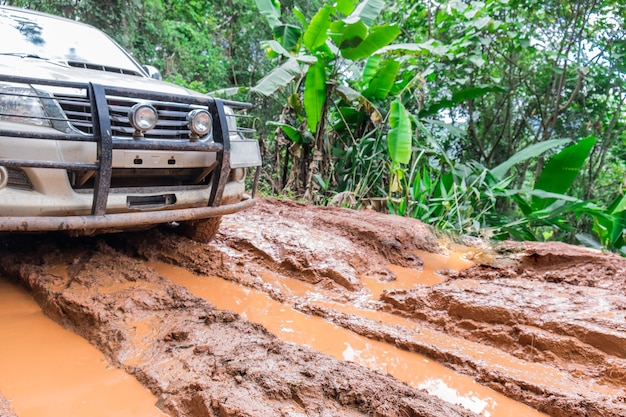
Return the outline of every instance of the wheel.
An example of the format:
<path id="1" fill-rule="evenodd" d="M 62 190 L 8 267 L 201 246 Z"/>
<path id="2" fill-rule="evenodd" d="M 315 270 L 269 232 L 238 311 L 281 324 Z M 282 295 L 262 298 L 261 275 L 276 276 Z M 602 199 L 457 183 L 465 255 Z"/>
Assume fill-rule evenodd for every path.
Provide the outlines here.
<path id="1" fill-rule="evenodd" d="M 189 221 L 181 224 L 180 229 L 183 235 L 195 241 L 202 243 L 208 243 L 214 238 L 218 231 L 221 223 L 221 217 L 213 217 L 205 219 Z"/>

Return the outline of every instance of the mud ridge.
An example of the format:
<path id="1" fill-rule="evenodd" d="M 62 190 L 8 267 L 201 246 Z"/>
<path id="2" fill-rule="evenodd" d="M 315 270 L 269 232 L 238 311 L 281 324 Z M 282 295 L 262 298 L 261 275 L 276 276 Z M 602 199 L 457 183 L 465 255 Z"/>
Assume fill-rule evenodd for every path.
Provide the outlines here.
<path id="1" fill-rule="evenodd" d="M 549 381 L 543 384 L 533 382 L 512 374 L 506 374 L 485 362 L 476 359 L 476 357 L 466 355 L 462 350 L 447 349 L 424 342 L 416 341 L 408 330 L 401 331 L 396 327 L 386 326 L 376 321 L 355 317 L 317 306 L 306 305 L 298 307 L 302 311 L 322 317 L 336 324 L 368 338 L 384 342 L 405 350 L 425 355 L 459 372 L 472 375 L 481 383 L 510 397 L 553 416 L 572 417 L 597 416 L 625 416 L 626 408 L 622 405 L 623 397 L 608 397 L 603 394 L 595 395 L 584 387 L 579 387 L 580 392 L 564 391 L 550 385 Z M 610 371 L 604 368 L 598 369 L 597 375 L 602 376 L 615 372 L 619 378 L 610 378 L 611 382 L 622 383 L 623 370 L 613 364 Z M 584 385 L 572 378 L 567 373 L 554 370 L 552 377 L 565 384 Z M 484 346 L 476 346 L 477 350 L 485 350 Z M 509 359 L 513 364 L 515 359 Z"/>

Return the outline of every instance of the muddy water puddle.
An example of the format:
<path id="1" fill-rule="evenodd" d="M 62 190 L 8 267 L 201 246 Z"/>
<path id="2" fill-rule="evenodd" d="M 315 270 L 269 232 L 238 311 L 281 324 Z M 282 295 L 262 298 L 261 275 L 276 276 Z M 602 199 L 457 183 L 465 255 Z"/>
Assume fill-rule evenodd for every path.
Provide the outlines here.
<path id="1" fill-rule="evenodd" d="M 394 279 L 390 281 L 380 280 L 375 277 L 364 277 L 363 283 L 370 293 L 372 298 L 379 299 L 384 290 L 399 289 L 407 290 L 419 285 L 431 286 L 444 281 L 446 277 L 439 272 L 445 270 L 458 271 L 469 267 L 474 264 L 465 258 L 464 252 L 459 250 L 455 251 L 451 251 L 447 254 L 438 254 L 422 251 L 415 251 L 414 254 L 423 260 L 422 270 L 403 267 L 396 265 L 388 265 L 387 269 L 395 275 Z"/>
<path id="2" fill-rule="evenodd" d="M 158 262 L 149 263 L 158 273 L 187 288 L 196 295 L 207 300 L 220 309 L 232 310 L 247 319 L 261 324 L 284 341 L 304 345 L 339 359 L 351 361 L 387 373 L 412 386 L 423 389 L 431 394 L 451 403 L 459 405 L 488 417 L 536 417 L 545 415 L 478 384 L 472 378 L 457 373 L 421 355 L 396 348 L 389 344 L 372 340 L 335 325 L 320 317 L 307 315 L 295 310 L 291 306 L 275 301 L 263 292 L 215 277 L 195 275 L 185 269 Z M 280 279 L 279 286 L 288 288 L 301 295 L 315 290 L 313 285 L 289 284 Z"/>
<path id="3" fill-rule="evenodd" d="M 10 401 L 18 417 L 162 417 L 166 416 L 155 406 L 156 398 L 131 376 L 109 364 L 102 353 L 83 339 L 44 316 L 39 306 L 25 290 L 0 279 L 0 390 Z"/>

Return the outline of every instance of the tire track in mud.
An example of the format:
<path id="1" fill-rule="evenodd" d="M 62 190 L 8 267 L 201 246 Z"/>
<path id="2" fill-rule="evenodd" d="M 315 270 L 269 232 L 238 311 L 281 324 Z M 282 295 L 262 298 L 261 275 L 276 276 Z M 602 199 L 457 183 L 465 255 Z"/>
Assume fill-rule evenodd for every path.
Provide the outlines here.
<path id="1" fill-rule="evenodd" d="M 336 360 L 307 348 L 284 343 L 260 326 L 245 320 L 231 312 L 218 310 L 208 303 L 160 276 L 140 259 L 131 258 L 101 239 L 67 240 L 52 237 L 34 250 L 27 240 L 21 249 L 13 242 L 12 249 L 3 251 L 0 260 L 2 275 L 19 281 L 31 291 L 49 316 L 97 346 L 115 365 L 133 375 L 157 396 L 159 407 L 173 416 L 356 416 L 367 415 L 390 416 L 470 416 L 474 414 L 436 399 L 378 372 L 373 372 L 352 363 Z M 177 236 L 157 235 L 165 239 L 180 240 Z"/>
<path id="2" fill-rule="evenodd" d="M 23 282 L 37 297 L 47 314 L 93 343 L 116 365 L 134 375 L 158 397 L 160 407 L 173 415 L 206 416 L 399 415 L 435 416 L 473 415 L 467 410 L 446 404 L 381 373 L 322 355 L 310 349 L 282 342 L 261 327 L 229 312 L 219 310 L 156 273 L 143 260 L 167 262 L 201 275 L 214 275 L 267 293 L 270 297 L 307 314 L 319 316 L 366 337 L 425 354 L 518 401 L 522 401 L 553 416 L 625 416 L 623 383 L 619 374 L 625 318 L 622 313 L 623 291 L 611 291 L 624 276 L 622 258 L 587 253 L 569 253 L 559 246 L 505 247 L 491 254 L 483 243 L 472 241 L 477 265 L 460 273 L 446 272 L 449 277 L 436 285 L 384 291 L 380 299 L 371 296 L 361 277 L 373 277 L 382 284 L 397 280 L 390 264 L 416 269 L 423 267 L 418 251 L 445 252 L 450 242 L 441 241 L 425 226 L 417 221 L 374 213 L 312 207 L 278 201 L 261 201 L 254 209 L 226 219 L 216 242 L 202 246 L 163 230 L 76 240 L 51 235 L 33 249 L 31 239 L 14 239 L 0 247 L 0 274 Z M 538 310 L 560 311 L 555 299 L 541 295 L 552 288 L 522 284 L 519 296 L 507 299 L 502 291 L 517 280 L 554 283 L 567 297 L 586 294 L 592 289 L 588 271 L 591 266 L 597 289 L 609 291 L 594 299 L 610 299 L 603 312 L 611 321 L 592 321 L 599 335 L 615 335 L 613 348 L 603 350 L 575 332 L 565 334 L 553 323 L 539 328 Z M 496 366 L 487 359 L 491 351 L 524 368 L 542 367 L 550 377 L 559 376 L 558 384 L 533 381 L 505 366 Z M 556 349 L 549 341 L 579 346 L 579 352 L 594 352 L 595 358 L 586 363 L 582 354 L 568 356 L 570 351 Z M 453 346 L 456 338 L 469 340 L 470 350 L 442 345 L 439 339 L 447 337 Z M 293 290 L 295 280 L 322 298 Z M 380 322 L 385 313 L 393 324 Z M 549 264 L 559 264 L 559 271 L 550 270 Z M 418 326 L 418 336 L 406 330 Z M 605 368 L 593 371 L 601 362 Z"/>
<path id="3" fill-rule="evenodd" d="M 526 417 L 536 417 L 545 416 L 494 391 L 478 385 L 471 377 L 459 374 L 419 354 L 395 347 L 391 344 L 360 335 L 350 330 L 345 321 L 336 324 L 318 316 L 305 313 L 298 307 L 274 300 L 263 291 L 257 290 L 216 277 L 194 275 L 185 269 L 151 261 L 152 266 L 163 276 L 189 289 L 195 294 L 207 300 L 219 308 L 234 311 L 251 321 L 261 324 L 284 341 L 304 345 L 341 360 L 347 360 L 390 375 L 399 380 L 452 404 L 458 404 L 467 409 L 486 416 L 501 417 L 505 416 Z M 351 320 L 361 322 L 364 311 L 352 309 Z M 321 292 L 315 291 L 316 299 Z"/>

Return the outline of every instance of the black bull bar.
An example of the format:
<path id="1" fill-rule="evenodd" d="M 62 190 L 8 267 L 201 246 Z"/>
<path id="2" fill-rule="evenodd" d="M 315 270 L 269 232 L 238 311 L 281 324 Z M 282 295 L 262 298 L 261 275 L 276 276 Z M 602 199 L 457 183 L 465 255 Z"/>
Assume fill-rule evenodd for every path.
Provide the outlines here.
<path id="1" fill-rule="evenodd" d="M 0 232 L 21 231 L 79 230 L 129 227 L 213 217 L 238 212 L 253 205 L 259 174 L 258 166 L 251 196 L 239 202 L 221 205 L 222 198 L 230 173 L 230 142 L 225 105 L 235 108 L 250 108 L 251 104 L 218 99 L 207 96 L 194 96 L 170 94 L 97 84 L 39 79 L 15 76 L 0 75 L 0 81 L 32 85 L 85 89 L 90 102 L 93 134 L 69 133 L 43 133 L 0 129 L 0 136 L 60 141 L 96 142 L 96 163 L 31 160 L 0 158 L 0 167 L 27 167 L 95 171 L 92 206 L 90 215 L 63 216 L 10 216 L 0 217 Z M 113 149 L 130 150 L 155 150 L 209 152 L 216 153 L 217 166 L 212 177 L 211 192 L 207 207 L 106 214 L 106 206 L 111 184 Z M 127 97 L 139 100 L 163 101 L 206 106 L 213 118 L 213 142 L 152 140 L 145 138 L 138 140 L 121 139 L 113 136 L 107 99 L 107 95 Z M 30 96 L 49 100 L 51 96 L 41 96 L 37 95 Z"/>

